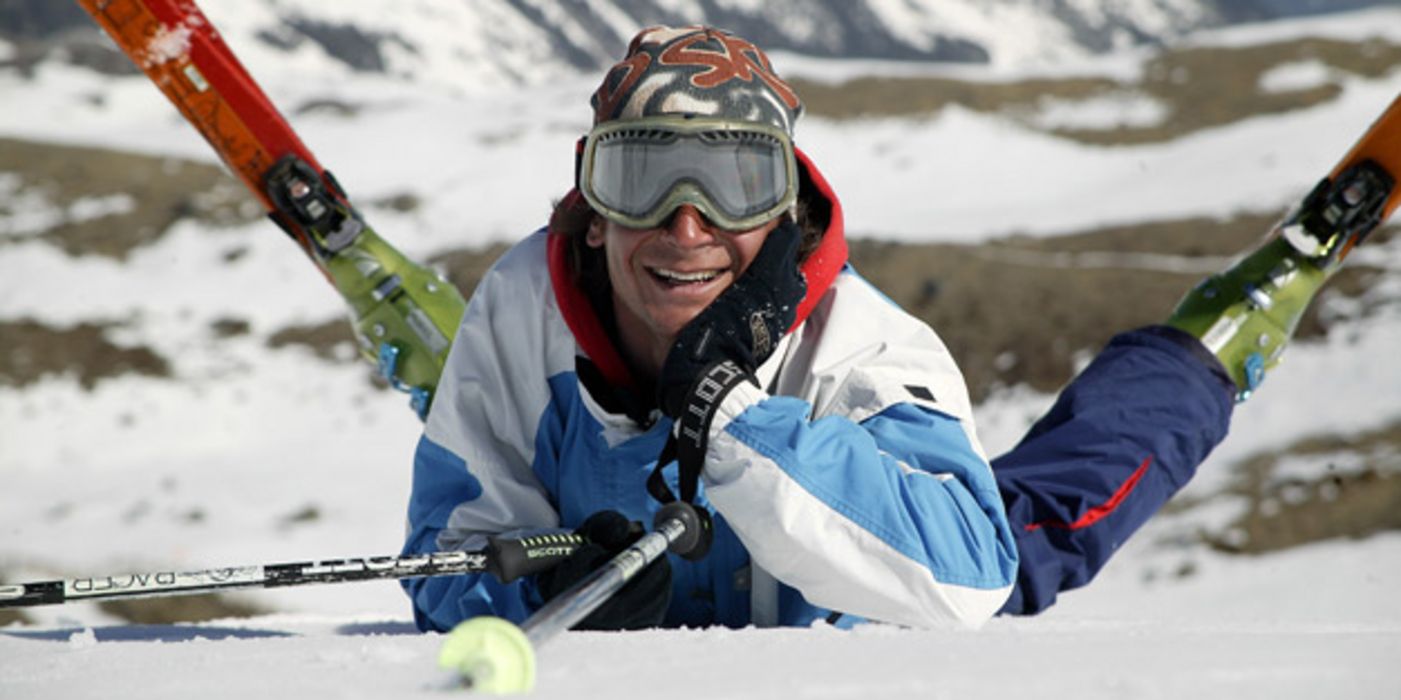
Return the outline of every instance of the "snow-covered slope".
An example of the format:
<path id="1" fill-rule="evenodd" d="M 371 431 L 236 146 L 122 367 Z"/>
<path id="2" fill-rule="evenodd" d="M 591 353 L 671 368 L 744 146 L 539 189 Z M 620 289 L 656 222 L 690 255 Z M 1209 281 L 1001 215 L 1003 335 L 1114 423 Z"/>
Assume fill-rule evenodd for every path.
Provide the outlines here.
<path id="1" fill-rule="evenodd" d="M 591 74 L 615 61 L 625 44 L 642 26 L 702 23 L 734 29 L 768 49 L 830 58 L 868 58 L 986 64 L 1008 70 L 1026 69 L 1043 62 L 1102 53 L 1131 46 L 1172 42 L 1191 32 L 1244 20 L 1261 20 L 1390 4 L 1387 0 L 1353 0 L 1331 3 L 1204 0 L 1057 0 L 706 0 L 694 3 L 669 0 L 605 0 L 563 3 L 546 0 L 497 0 L 449 1 L 347 0 L 331 3 L 314 0 L 212 0 L 201 4 L 259 73 L 316 68 L 322 79 L 332 80 L 349 73 L 381 73 L 451 91 L 471 91 L 504 85 L 540 84 L 583 72 Z M 64 31 L 89 26 L 73 6 L 55 5 L 49 0 L 13 0 L 0 6 L 0 38 L 54 37 Z"/>

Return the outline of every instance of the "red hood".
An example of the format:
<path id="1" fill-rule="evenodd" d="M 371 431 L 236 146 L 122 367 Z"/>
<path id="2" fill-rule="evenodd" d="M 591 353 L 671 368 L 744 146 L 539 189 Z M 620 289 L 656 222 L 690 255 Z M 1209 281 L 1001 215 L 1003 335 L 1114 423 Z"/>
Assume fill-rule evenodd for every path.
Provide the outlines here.
<path id="1" fill-rule="evenodd" d="M 555 296 L 565 321 L 583 350 L 609 382 L 617 386 L 636 387 L 636 383 L 617 349 L 611 342 L 584 291 L 579 288 L 569 267 L 567 256 L 568 240 L 551 229 L 548 245 L 548 264 Z M 829 226 L 821 242 L 800 267 L 807 285 L 806 295 L 798 307 L 794 328 L 805 320 L 834 281 L 847 261 L 848 251 L 845 239 L 842 209 L 839 201 L 828 183 L 808 157 L 799 149 L 795 149 L 799 167 L 805 172 L 818 195 L 830 204 L 831 210 Z M 564 205 L 569 206 L 582 198 L 576 189 L 566 195 Z"/>

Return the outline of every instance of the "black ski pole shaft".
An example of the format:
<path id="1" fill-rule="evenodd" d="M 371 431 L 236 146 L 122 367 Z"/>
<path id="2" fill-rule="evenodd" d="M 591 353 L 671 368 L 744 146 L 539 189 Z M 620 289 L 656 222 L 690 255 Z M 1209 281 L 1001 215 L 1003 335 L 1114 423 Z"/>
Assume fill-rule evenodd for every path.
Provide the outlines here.
<path id="1" fill-rule="evenodd" d="M 85 601 L 194 595 L 235 589 L 268 588 L 361 581 L 481 573 L 490 573 L 504 582 L 550 568 L 568 556 L 583 542 L 581 537 L 566 532 L 517 538 L 489 537 L 487 546 L 477 550 L 437 552 L 417 555 L 385 556 L 221 568 L 187 571 L 159 570 L 131 574 L 55 580 L 0 586 L 0 608 L 28 607 Z"/>
<path id="2" fill-rule="evenodd" d="M 523 622 L 521 627 L 534 649 L 581 621 L 601 605 L 646 567 L 665 553 L 672 544 L 686 535 L 687 525 L 680 518 L 669 518 L 658 523 L 653 530 L 602 566 L 550 601 Z"/>

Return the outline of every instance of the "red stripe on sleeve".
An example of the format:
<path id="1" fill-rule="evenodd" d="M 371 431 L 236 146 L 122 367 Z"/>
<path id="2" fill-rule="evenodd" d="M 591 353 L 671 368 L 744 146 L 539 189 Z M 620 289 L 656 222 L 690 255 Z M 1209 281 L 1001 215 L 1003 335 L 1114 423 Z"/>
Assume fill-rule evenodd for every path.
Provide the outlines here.
<path id="1" fill-rule="evenodd" d="M 1050 520 L 1026 525 L 1025 530 L 1029 532 L 1046 527 L 1073 530 L 1088 527 L 1113 513 L 1136 487 L 1152 463 L 1152 455 L 1146 457 L 1137 469 L 1106 502 L 1090 509 L 1074 522 L 1068 523 L 1058 520 Z"/>

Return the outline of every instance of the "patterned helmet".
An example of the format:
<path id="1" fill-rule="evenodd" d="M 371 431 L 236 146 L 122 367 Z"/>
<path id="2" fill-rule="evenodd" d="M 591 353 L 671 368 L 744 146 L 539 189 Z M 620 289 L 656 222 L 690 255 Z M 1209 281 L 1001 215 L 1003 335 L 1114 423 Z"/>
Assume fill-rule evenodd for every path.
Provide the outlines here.
<path id="1" fill-rule="evenodd" d="M 625 58 L 610 69 L 592 99 L 595 125 L 612 121 L 664 115 L 690 114 L 744 122 L 763 123 L 781 130 L 792 138 L 794 123 L 803 111 L 802 103 L 790 86 L 775 74 L 767 56 L 752 43 L 716 28 L 693 26 L 677 28 L 659 26 L 644 29 L 632 39 Z"/>

